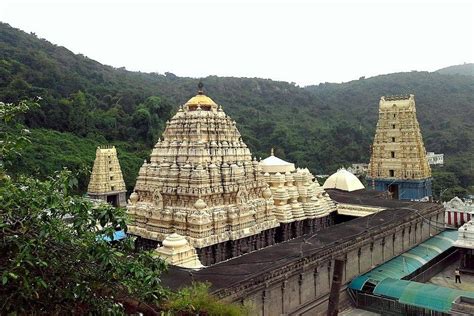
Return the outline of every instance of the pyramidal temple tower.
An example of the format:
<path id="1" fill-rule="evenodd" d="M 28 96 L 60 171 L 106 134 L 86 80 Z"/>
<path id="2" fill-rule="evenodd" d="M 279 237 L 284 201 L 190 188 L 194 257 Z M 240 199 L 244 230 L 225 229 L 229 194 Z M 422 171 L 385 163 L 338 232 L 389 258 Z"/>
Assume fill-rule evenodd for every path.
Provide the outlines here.
<path id="1" fill-rule="evenodd" d="M 388 191 L 394 198 L 407 200 L 416 199 L 432 196 L 431 185 L 431 170 L 426 157 L 426 153 L 419 125 L 416 116 L 415 99 L 413 94 L 408 96 L 399 96 L 381 97 L 379 109 L 379 119 L 377 124 L 367 176 L 368 186 L 380 191 Z"/>
<path id="2" fill-rule="evenodd" d="M 129 233 L 140 237 L 139 241 L 143 246 L 156 247 L 157 243 L 165 240 L 168 235 L 175 233 L 186 237 L 191 246 L 195 247 L 202 263 L 208 265 L 254 250 L 273 244 L 276 228 L 279 224 L 273 214 L 274 208 L 272 193 L 266 182 L 260 165 L 256 160 L 251 158 L 251 153 L 243 141 L 234 121 L 210 98 L 203 94 L 202 86 L 200 82 L 198 94 L 185 103 L 167 123 L 163 136 L 154 147 L 149 162 L 145 161 L 140 170 L 137 180 L 135 190 L 130 197 L 128 212 L 132 218 L 132 222 L 129 226 Z"/>
<path id="3" fill-rule="evenodd" d="M 89 184 L 87 193 L 90 198 L 95 199 L 103 200 L 115 206 L 123 207 L 126 206 L 126 189 L 115 146 L 99 146 L 96 151 L 96 155 Z"/>

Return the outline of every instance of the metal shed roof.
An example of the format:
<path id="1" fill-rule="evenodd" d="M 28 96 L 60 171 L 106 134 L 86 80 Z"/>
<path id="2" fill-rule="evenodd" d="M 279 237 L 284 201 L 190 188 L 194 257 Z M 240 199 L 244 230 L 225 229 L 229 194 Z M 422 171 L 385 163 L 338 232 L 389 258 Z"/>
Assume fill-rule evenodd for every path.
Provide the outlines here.
<path id="1" fill-rule="evenodd" d="M 371 280 L 371 283 L 377 284 L 387 278 L 395 279 L 399 280 L 415 271 L 430 261 L 443 252 L 449 249 L 457 238 L 457 231 L 453 230 L 446 230 L 437 235 L 432 237 L 419 245 L 364 274 L 352 280 L 348 287 L 355 290 L 361 290 L 367 281 Z"/>
<path id="2" fill-rule="evenodd" d="M 405 304 L 442 312 L 449 312 L 454 301 L 461 296 L 466 297 L 474 298 L 474 292 L 458 290 L 440 286 L 409 281 L 387 278 L 376 285 L 373 293 L 394 299 L 401 303 Z"/>

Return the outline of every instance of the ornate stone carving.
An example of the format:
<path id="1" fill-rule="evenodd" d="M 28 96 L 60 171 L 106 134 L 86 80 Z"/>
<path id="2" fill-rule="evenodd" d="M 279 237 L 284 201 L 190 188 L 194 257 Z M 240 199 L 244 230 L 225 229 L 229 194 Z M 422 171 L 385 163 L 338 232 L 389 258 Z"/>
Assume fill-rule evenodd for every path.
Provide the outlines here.
<path id="1" fill-rule="evenodd" d="M 426 152 L 416 115 L 414 95 L 409 96 L 393 97 L 382 97 L 380 101 L 379 115 L 369 168 L 369 176 L 372 178 L 381 178 L 421 179 L 431 177 L 431 171 L 426 156 Z M 393 170 L 393 175 L 390 174 L 389 170 Z"/>
<path id="2" fill-rule="evenodd" d="M 177 113 L 168 121 L 162 139 L 158 140 L 151 154 L 150 162 L 145 161 L 140 170 L 135 189 L 138 199 L 131 202 L 127 209 L 133 219 L 128 232 L 142 237 L 161 241 L 174 232 L 184 235 L 192 246 L 202 248 L 228 241 L 256 235 L 279 225 L 273 213 L 274 207 L 270 191 L 268 195 L 268 186 L 265 182 L 258 162 L 252 161 L 250 151 L 243 141 L 234 121 L 211 99 L 200 92 L 179 108 Z"/>

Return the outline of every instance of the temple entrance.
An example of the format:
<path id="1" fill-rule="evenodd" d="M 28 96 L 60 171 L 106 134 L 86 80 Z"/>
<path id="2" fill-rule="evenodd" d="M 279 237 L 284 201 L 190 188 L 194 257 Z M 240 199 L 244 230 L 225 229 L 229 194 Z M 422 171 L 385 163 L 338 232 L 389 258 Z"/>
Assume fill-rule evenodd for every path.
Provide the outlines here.
<path id="1" fill-rule="evenodd" d="M 399 199 L 399 185 L 397 184 L 392 184 L 388 185 L 388 188 L 387 188 L 390 194 L 391 198 L 395 199 Z"/>
<path id="2" fill-rule="evenodd" d="M 118 194 L 114 194 L 116 195 L 108 195 L 107 198 L 107 203 L 111 204 L 112 206 L 117 207 L 118 205 Z"/>

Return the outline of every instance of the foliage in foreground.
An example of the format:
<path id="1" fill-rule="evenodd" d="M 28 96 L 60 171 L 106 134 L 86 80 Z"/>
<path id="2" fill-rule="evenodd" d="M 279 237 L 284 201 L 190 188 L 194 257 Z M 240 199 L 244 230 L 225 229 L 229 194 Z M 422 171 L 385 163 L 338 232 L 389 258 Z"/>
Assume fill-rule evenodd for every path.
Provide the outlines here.
<path id="1" fill-rule="evenodd" d="M 125 215 L 123 210 L 117 210 L 108 205 L 94 206 L 87 199 L 68 195 L 75 182 L 68 171 L 63 171 L 45 181 L 22 177 L 14 181 L 5 177 L 0 184 L 0 268 L 0 274 L 2 286 L 0 290 L 0 310 L 8 312 L 15 311 L 23 313 L 59 313 L 67 311 L 79 312 L 121 310 L 123 305 L 128 306 L 140 305 L 144 302 L 158 303 L 168 292 L 160 285 L 160 274 L 165 268 L 164 262 L 154 259 L 149 253 L 136 253 L 133 248 L 132 238 L 112 246 L 103 237 L 112 235 L 115 227 L 125 228 Z"/>
<path id="2" fill-rule="evenodd" d="M 202 314 L 203 310 L 205 315 L 213 316 L 226 315 L 231 316 L 250 315 L 251 311 L 251 307 L 234 304 L 227 304 L 223 303 L 213 296 L 209 294 L 209 290 L 210 284 L 200 283 L 193 283 L 192 285 L 181 290 L 176 293 L 171 294 L 168 300 L 165 304 L 165 308 L 173 315 L 177 314 L 184 315 L 191 315 Z"/>

